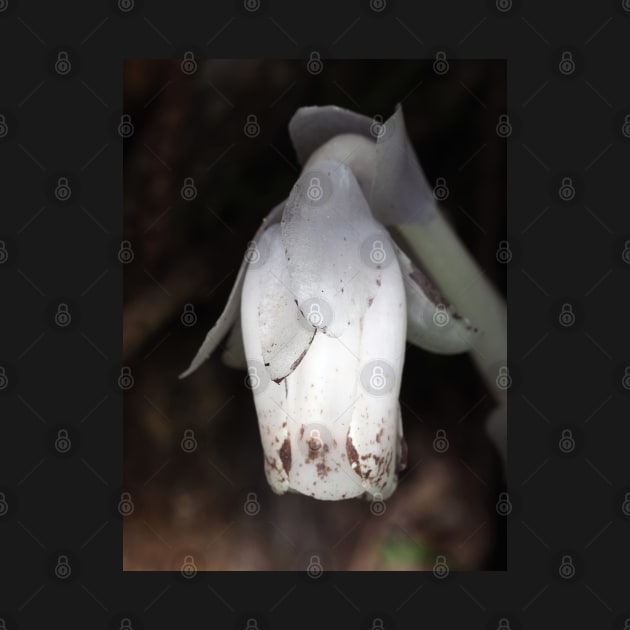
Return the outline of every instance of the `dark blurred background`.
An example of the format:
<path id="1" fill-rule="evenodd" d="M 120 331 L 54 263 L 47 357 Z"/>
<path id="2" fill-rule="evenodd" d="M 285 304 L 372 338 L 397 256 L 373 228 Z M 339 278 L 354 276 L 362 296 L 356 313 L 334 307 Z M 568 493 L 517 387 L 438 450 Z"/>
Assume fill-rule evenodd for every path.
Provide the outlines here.
<path id="1" fill-rule="evenodd" d="M 125 240 L 119 253 L 124 264 L 124 359 L 127 369 L 124 421 L 124 489 L 131 508 L 124 520 L 124 570 L 179 570 L 192 560 L 197 570 L 306 570 L 315 557 L 325 570 L 431 570 L 438 555 L 444 555 L 451 570 L 505 569 L 505 525 L 494 508 L 504 482 L 499 456 L 483 432 L 483 421 L 494 403 L 468 356 L 441 357 L 408 345 L 401 394 L 404 430 L 409 449 L 407 470 L 400 475 L 399 488 L 383 507 L 364 500 L 324 502 L 298 495 L 275 496 L 266 483 L 253 398 L 244 383 L 245 373 L 222 365 L 220 348 L 191 378 L 178 380 L 224 307 L 249 240 L 268 211 L 287 196 L 300 171 L 286 128 L 298 106 L 333 104 L 386 120 L 401 101 L 409 135 L 431 185 L 443 177 L 449 194 L 440 204 L 483 270 L 505 296 L 505 268 L 496 261 L 496 249 L 506 233 L 506 149 L 495 128 L 506 109 L 506 67 L 503 61 L 449 61 L 446 74 L 436 74 L 433 61 L 323 61 L 318 74 L 310 73 L 306 61 L 205 60 L 127 60 L 124 70 L 124 117 L 116 123 L 124 141 Z M 432 447 L 438 428 L 445 431 L 450 447 L 440 455 Z"/>

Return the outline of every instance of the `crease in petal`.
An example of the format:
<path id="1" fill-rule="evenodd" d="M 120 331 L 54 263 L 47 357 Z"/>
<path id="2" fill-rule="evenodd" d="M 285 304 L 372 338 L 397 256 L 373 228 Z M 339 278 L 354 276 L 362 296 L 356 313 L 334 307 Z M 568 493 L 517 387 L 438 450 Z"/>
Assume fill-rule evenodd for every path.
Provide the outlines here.
<path id="1" fill-rule="evenodd" d="M 258 268 L 251 270 L 248 274 L 248 282 L 257 282 L 259 286 L 257 303 L 250 302 L 244 289 L 242 308 L 254 310 L 258 315 L 257 323 L 260 335 L 263 363 L 273 381 L 280 382 L 295 370 L 305 355 L 314 338 L 317 329 L 307 324 L 296 304 L 296 299 L 290 288 L 289 273 L 280 235 L 280 226 L 276 224 L 270 227 L 262 237 L 262 246 L 268 253 L 266 263 Z"/>
<path id="2" fill-rule="evenodd" d="M 441 294 L 426 275 L 419 270 L 401 249 L 395 246 L 396 252 L 404 281 L 407 301 L 407 340 L 414 345 L 428 351 L 440 354 L 457 354 L 471 350 L 481 334 L 471 322 L 457 313 Z"/>

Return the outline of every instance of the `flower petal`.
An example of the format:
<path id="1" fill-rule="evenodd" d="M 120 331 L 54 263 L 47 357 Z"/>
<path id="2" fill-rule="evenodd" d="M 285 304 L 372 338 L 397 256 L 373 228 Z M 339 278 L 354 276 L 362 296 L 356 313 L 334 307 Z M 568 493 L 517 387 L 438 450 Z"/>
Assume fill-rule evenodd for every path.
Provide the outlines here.
<path id="1" fill-rule="evenodd" d="M 397 481 L 397 471 L 402 462 L 402 429 L 398 399 L 405 347 L 405 295 L 398 263 L 394 263 L 383 270 L 382 283 L 371 306 L 367 310 L 361 323 L 348 329 L 347 334 L 340 338 L 317 334 L 301 365 L 286 379 L 285 399 L 275 407 L 286 412 L 288 435 L 292 455 L 289 475 L 289 489 L 324 500 L 339 500 L 365 495 L 386 499 L 394 491 Z M 276 395 L 282 396 L 282 390 L 276 390 Z"/>
<path id="2" fill-rule="evenodd" d="M 240 314 L 238 314 L 234 324 L 227 338 L 224 351 L 222 355 L 222 362 L 229 367 L 237 369 L 247 369 L 247 364 L 244 349 L 242 337 Z"/>
<path id="3" fill-rule="evenodd" d="M 302 107 L 298 109 L 289 122 L 289 133 L 300 164 L 304 165 L 315 150 L 335 136 L 341 134 L 359 134 L 370 138 L 370 128 L 373 122 L 371 118 L 337 106 L 330 105 L 328 106 L 318 106 Z"/>
<path id="4" fill-rule="evenodd" d="M 276 240 L 277 226 L 270 228 L 264 237 L 269 255 L 266 265 L 248 271 L 244 282 L 241 315 L 245 348 L 251 377 L 257 385 L 254 396 L 264 452 L 266 477 L 275 492 L 295 491 L 324 500 L 337 500 L 365 495 L 387 498 L 396 486 L 396 473 L 402 458 L 402 430 L 398 397 L 404 354 L 406 326 L 405 294 L 400 268 L 386 229 L 374 220 L 351 170 L 340 163 L 318 161 L 316 174 L 309 170 L 299 180 L 286 205 L 280 230 L 282 245 Z M 269 372 L 277 358 L 266 347 L 269 341 L 281 339 L 280 348 L 299 348 L 291 345 L 295 337 L 285 332 L 304 325 L 314 336 L 298 364 L 278 384 Z M 314 299 L 324 323 L 314 324 L 307 307 L 308 299 Z M 303 311 L 297 319 L 291 312 L 286 283 Z M 308 187 L 316 183 L 322 189 L 309 199 Z M 384 385 L 372 386 L 372 378 L 386 380 Z M 310 180 L 321 176 L 319 183 Z M 286 368 L 289 361 L 280 362 Z"/>
<path id="5" fill-rule="evenodd" d="M 290 280 L 280 234 L 280 225 L 274 225 L 269 227 L 261 237 L 260 247 L 266 252 L 267 259 L 262 265 L 248 269 L 242 295 L 242 312 L 253 312 L 258 314 L 257 325 L 259 329 L 263 363 L 273 381 L 280 382 L 285 378 L 297 367 L 307 351 L 317 330 L 306 321 L 297 306 L 295 297 L 289 288 Z M 257 289 L 253 294 L 250 286 L 255 283 L 259 284 Z"/>
<path id="6" fill-rule="evenodd" d="M 360 496 L 365 492 L 360 479 L 352 470 L 346 454 L 346 438 L 351 422 L 357 395 L 358 354 L 360 343 L 360 327 L 350 329 L 343 339 L 317 334 L 302 363 L 286 380 L 286 397 L 282 407 L 286 412 L 292 456 L 292 462 L 289 477 L 290 489 L 321 500 L 338 500 Z"/>
<path id="7" fill-rule="evenodd" d="M 402 463 L 402 425 L 398 400 L 405 354 L 406 324 L 406 298 L 399 262 L 395 261 L 383 271 L 382 284 L 372 304 L 365 314 L 362 325 L 358 394 L 346 440 L 346 451 L 354 473 L 359 477 L 366 492 L 373 498 L 386 499 L 393 493 L 397 485 L 397 473 Z"/>
<path id="8" fill-rule="evenodd" d="M 383 269 L 396 262 L 392 244 L 386 229 L 375 220 L 350 168 L 337 162 L 323 160 L 315 164 L 313 169 L 302 173 L 289 196 L 282 218 L 282 239 L 285 249 L 290 280 L 290 287 L 304 316 L 324 333 L 333 336 L 342 336 L 350 326 L 357 326 L 375 295 L 379 286 Z"/>
<path id="9" fill-rule="evenodd" d="M 375 142 L 373 152 L 364 146 L 361 152 L 348 151 L 348 157 L 342 161 L 351 167 L 363 189 L 376 219 L 385 225 L 417 223 L 424 223 L 436 214 L 437 206 L 432 190 L 418 161 L 406 131 L 402 107 L 399 103 L 393 115 L 384 122 L 334 106 L 300 108 L 290 121 L 289 130 L 300 163 L 305 164 L 321 146 L 340 134 L 358 134 Z M 330 153 L 328 146 L 322 157 L 332 157 L 339 160 L 336 150 Z M 343 141 L 349 144 L 349 138 Z"/>
<path id="10" fill-rule="evenodd" d="M 375 217 L 386 225 L 409 223 L 424 223 L 436 214 L 437 206 L 432 190 L 419 163 L 407 134 L 401 105 L 399 103 L 395 112 L 381 127 L 376 143 L 376 157 L 374 178 L 370 194 L 368 198 Z"/>
<path id="11" fill-rule="evenodd" d="M 364 491 L 345 458 L 345 437 L 350 421 L 356 390 L 357 356 L 360 339 L 360 328 L 352 329 L 346 337 L 343 345 L 340 340 L 321 334 L 315 334 L 311 345 L 297 368 L 280 383 L 272 381 L 264 364 L 258 309 L 250 306 L 263 300 L 264 285 L 256 279 L 255 274 L 248 274 L 245 281 L 242 313 L 243 339 L 248 362 L 248 385 L 253 392 L 264 454 L 265 475 L 275 493 L 282 494 L 291 490 L 321 499 L 335 500 L 361 495 Z"/>
<path id="12" fill-rule="evenodd" d="M 407 299 L 407 341 L 425 350 L 440 354 L 455 354 L 470 351 L 479 336 L 479 332 L 469 321 L 454 311 L 427 276 L 419 270 L 400 248 L 395 247 L 396 252 L 404 280 Z"/>
<path id="13" fill-rule="evenodd" d="M 286 387 L 272 381 L 264 364 L 258 314 L 258 308 L 249 305 L 257 305 L 260 301 L 262 286 L 258 279 L 248 273 L 243 286 L 243 305 L 247 304 L 247 308 L 241 308 L 242 336 L 247 359 L 248 373 L 245 383 L 252 391 L 254 398 L 265 459 L 265 473 L 269 484 L 275 493 L 282 494 L 288 490 L 288 472 L 283 464 L 283 460 L 290 462 L 290 445 L 287 458 L 285 445 L 288 435 L 286 414 L 282 411 L 281 404 Z M 290 469 L 290 463 L 285 467 Z"/>
<path id="14" fill-rule="evenodd" d="M 179 375 L 180 380 L 187 377 L 199 368 L 209 357 L 234 324 L 239 310 L 242 288 L 246 269 L 251 259 L 251 253 L 256 251 L 256 242 L 269 226 L 279 221 L 286 202 L 286 200 L 273 208 L 263 220 L 248 248 L 247 252 L 239 269 L 236 280 L 223 311 L 213 327 L 211 328 L 188 368 Z"/>

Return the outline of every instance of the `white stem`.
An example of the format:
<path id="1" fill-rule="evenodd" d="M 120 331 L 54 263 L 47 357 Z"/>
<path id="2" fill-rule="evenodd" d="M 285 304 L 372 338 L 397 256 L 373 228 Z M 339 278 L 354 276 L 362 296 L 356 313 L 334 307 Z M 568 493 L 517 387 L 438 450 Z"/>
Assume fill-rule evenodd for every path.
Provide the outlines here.
<path id="1" fill-rule="evenodd" d="M 392 227 L 392 232 L 399 235 L 407 248 L 419 261 L 447 300 L 464 316 L 482 331 L 471 352 L 475 362 L 497 402 L 503 406 L 507 400 L 507 391 L 497 386 L 498 368 L 507 364 L 507 320 L 505 303 L 439 210 L 429 221 L 423 224 L 409 224 Z"/>

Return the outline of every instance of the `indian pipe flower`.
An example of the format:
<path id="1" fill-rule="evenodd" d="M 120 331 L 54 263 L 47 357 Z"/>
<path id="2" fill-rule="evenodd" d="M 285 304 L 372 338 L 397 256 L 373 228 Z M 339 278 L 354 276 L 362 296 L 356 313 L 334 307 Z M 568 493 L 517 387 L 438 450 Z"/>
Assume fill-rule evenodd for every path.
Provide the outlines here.
<path id="1" fill-rule="evenodd" d="M 435 201 L 407 138 L 401 107 L 385 123 L 332 106 L 299 108 L 289 124 L 289 131 L 303 170 L 286 201 L 272 209 L 250 243 L 226 307 L 181 379 L 194 371 L 206 360 L 232 328 L 223 358 L 228 365 L 247 368 L 246 383 L 253 393 L 258 418 L 267 480 L 276 493 L 297 492 L 327 501 L 363 496 L 385 500 L 393 493 L 406 460 L 399 397 L 406 341 L 435 353 L 452 354 L 470 350 L 481 333 L 465 318 L 457 314 L 422 270 L 395 243 L 385 225 L 427 225 L 438 213 Z"/>

